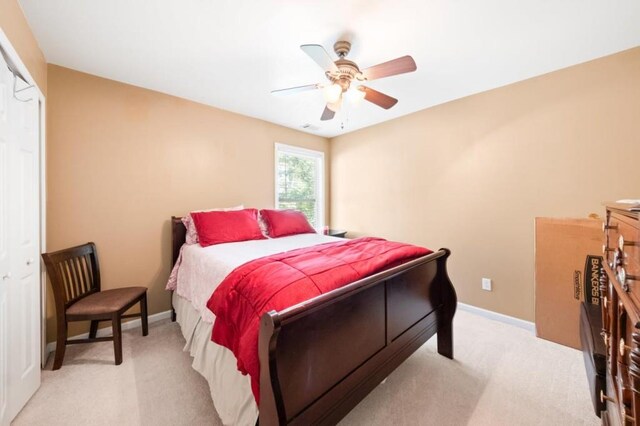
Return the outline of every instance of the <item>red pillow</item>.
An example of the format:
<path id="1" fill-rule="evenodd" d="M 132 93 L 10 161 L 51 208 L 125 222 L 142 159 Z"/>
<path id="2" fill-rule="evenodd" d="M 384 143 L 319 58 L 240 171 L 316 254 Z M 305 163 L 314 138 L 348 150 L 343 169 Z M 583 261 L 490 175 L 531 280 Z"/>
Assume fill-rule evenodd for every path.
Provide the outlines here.
<path id="1" fill-rule="evenodd" d="M 235 211 L 224 211 L 192 212 L 191 216 L 197 231 L 200 245 L 204 247 L 217 244 L 250 240 L 266 239 L 260 230 L 257 219 L 257 209 L 244 209 Z"/>
<path id="2" fill-rule="evenodd" d="M 272 210 L 264 209 L 259 212 L 266 223 L 269 236 L 274 238 L 291 235 L 309 233 L 316 233 L 315 229 L 310 225 L 306 217 L 302 212 L 295 210 Z"/>

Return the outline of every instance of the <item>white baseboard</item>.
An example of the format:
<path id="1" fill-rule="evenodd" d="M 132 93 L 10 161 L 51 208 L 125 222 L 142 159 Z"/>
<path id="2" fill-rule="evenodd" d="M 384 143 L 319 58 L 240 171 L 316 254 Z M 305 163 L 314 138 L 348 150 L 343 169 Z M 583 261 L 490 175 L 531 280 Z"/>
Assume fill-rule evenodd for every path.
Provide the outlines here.
<path id="1" fill-rule="evenodd" d="M 535 334 L 535 325 L 533 322 L 527 321 L 492 311 L 459 302 L 457 305 L 460 310 L 466 311 L 489 319 L 508 324 L 521 328 Z"/>
<path id="2" fill-rule="evenodd" d="M 535 325 L 534 323 L 474 306 L 459 302 L 457 305 L 460 310 L 466 311 L 489 319 L 508 324 L 524 329 L 535 334 Z M 171 317 L 171 310 L 170 310 L 147 316 L 149 324 Z M 141 326 L 141 320 L 137 318 L 123 323 L 122 324 L 122 330 L 127 330 L 139 327 Z M 112 327 L 106 327 L 98 330 L 97 337 L 103 337 L 112 335 Z M 51 342 L 46 345 L 47 354 L 56 350 L 56 342 Z M 88 338 L 88 332 L 71 337 L 70 339 L 81 338 Z"/>
<path id="3" fill-rule="evenodd" d="M 150 324 L 171 317 L 171 310 L 161 312 L 148 316 L 148 323 Z M 123 330 L 129 330 L 135 328 L 141 327 L 141 322 L 140 318 L 135 318 L 137 319 L 127 321 L 122 323 L 121 328 Z M 100 328 L 97 332 L 97 337 L 106 337 L 112 335 L 112 327 L 106 327 L 104 328 Z M 47 355 L 52 352 L 56 350 L 56 341 L 47 344 L 46 349 Z M 89 335 L 88 332 L 68 338 L 71 340 L 77 338 L 88 338 Z"/>

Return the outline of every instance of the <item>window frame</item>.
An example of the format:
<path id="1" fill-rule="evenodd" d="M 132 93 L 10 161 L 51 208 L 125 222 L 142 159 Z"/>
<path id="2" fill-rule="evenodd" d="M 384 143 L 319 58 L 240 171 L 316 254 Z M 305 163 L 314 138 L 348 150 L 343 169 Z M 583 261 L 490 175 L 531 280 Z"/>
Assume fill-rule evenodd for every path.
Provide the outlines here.
<path id="1" fill-rule="evenodd" d="M 277 210 L 279 203 L 279 178 L 278 169 L 279 163 L 278 161 L 280 153 L 299 156 L 313 159 L 317 162 L 318 170 L 316 185 L 317 202 L 316 203 L 316 213 L 317 223 L 315 227 L 316 231 L 322 231 L 325 225 L 325 207 L 326 203 L 325 184 L 325 152 L 300 147 L 281 143 L 275 143 L 274 152 L 274 205 Z"/>

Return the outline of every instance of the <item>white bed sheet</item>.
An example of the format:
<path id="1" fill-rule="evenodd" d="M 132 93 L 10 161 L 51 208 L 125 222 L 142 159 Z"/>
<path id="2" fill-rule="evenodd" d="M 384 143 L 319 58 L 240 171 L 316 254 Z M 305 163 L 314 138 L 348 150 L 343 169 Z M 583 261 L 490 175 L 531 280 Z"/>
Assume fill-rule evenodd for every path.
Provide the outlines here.
<path id="1" fill-rule="evenodd" d="M 207 380 L 214 405 L 224 425 L 255 425 L 258 415 L 258 408 L 253 395 L 249 376 L 242 375 L 237 369 L 237 360 L 230 350 L 211 341 L 211 334 L 215 317 L 205 305 L 215 289 L 233 269 L 249 261 L 273 254 L 329 242 L 342 241 L 342 239 L 318 234 L 302 234 L 293 236 L 271 239 L 222 244 L 203 248 L 198 244 L 183 246 L 181 253 L 181 262 L 177 272 L 176 286 L 172 301 L 182 333 L 186 341 L 184 350 L 189 352 L 193 359 L 192 367 Z"/>
<path id="2" fill-rule="evenodd" d="M 209 310 L 206 305 L 213 292 L 229 273 L 239 266 L 247 262 L 261 257 L 296 249 L 334 241 L 341 241 L 343 239 L 319 234 L 300 234 L 292 236 L 270 239 L 220 244 L 207 247 L 202 247 L 198 244 L 183 246 L 181 263 L 177 273 L 176 293 L 191 302 L 204 321 L 213 324 L 214 316 Z"/>
<path id="3" fill-rule="evenodd" d="M 211 341 L 211 336 L 213 324 L 205 322 L 189 301 L 174 293 L 172 302 L 176 313 L 176 318 L 186 342 L 183 350 L 189 353 L 193 359 L 192 368 L 202 375 L 208 382 L 211 396 L 215 409 L 224 425 L 245 426 L 255 426 L 258 415 L 258 408 L 252 392 L 250 379 L 248 375 L 242 375 L 237 369 L 237 362 L 235 356 L 230 350 Z"/>

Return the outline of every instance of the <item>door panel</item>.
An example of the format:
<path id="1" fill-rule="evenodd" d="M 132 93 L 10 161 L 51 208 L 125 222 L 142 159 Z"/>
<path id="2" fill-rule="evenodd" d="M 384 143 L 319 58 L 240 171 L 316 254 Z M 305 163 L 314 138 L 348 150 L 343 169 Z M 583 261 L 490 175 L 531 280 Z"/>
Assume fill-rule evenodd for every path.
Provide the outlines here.
<path id="1" fill-rule="evenodd" d="M 38 285 L 35 274 L 29 274 L 19 280 L 16 286 L 17 294 L 14 295 L 15 300 L 21 305 L 21 312 L 18 313 L 20 320 L 19 328 L 21 331 L 21 337 L 22 343 L 19 348 L 19 368 L 16 372 L 21 380 L 30 380 L 28 376 L 39 363 L 38 357 L 39 353 L 39 336 L 36 334 L 39 327 L 33 327 L 39 324 L 38 311 L 38 304 L 33 302 L 38 300 L 38 295 L 33 291 L 38 289 Z"/>
<path id="2" fill-rule="evenodd" d="M 9 335 L 8 318 L 8 298 L 9 280 L 7 276 L 10 272 L 9 245 L 10 239 L 8 231 L 8 215 L 9 181 L 11 163 L 9 157 L 9 132 L 8 107 L 8 98 L 10 83 L 10 75 L 3 61 L 0 57 L 0 425 L 9 424 L 9 394 L 8 381 L 9 377 L 8 356 Z"/>
<path id="3" fill-rule="evenodd" d="M 15 233 L 11 243 L 13 249 L 11 263 L 15 276 L 9 294 L 11 305 L 19 308 L 19 312 L 12 312 L 10 318 L 11 348 L 9 352 L 11 382 L 10 393 L 10 416 L 15 416 L 37 389 L 40 383 L 40 321 L 39 308 L 40 304 L 39 219 L 39 162 L 38 115 L 37 100 L 22 102 L 12 99 L 10 103 L 10 113 L 15 112 L 13 143 L 15 147 L 14 174 L 15 178 L 11 185 L 14 192 L 10 206 L 10 223 L 16 223 L 12 229 Z M 25 93 L 25 97 L 34 97 L 32 93 Z"/>
<path id="4" fill-rule="evenodd" d="M 29 250 L 33 248 L 35 240 L 34 223 L 36 218 L 34 214 L 35 207 L 34 200 L 34 161 L 34 153 L 29 151 L 21 150 L 19 163 L 20 167 L 19 175 L 20 179 L 18 186 L 20 190 L 19 196 L 20 198 L 18 205 L 21 211 L 18 241 L 22 250 Z"/>
<path id="5" fill-rule="evenodd" d="M 8 143 L 6 135 L 3 134 L 3 127 L 1 122 L 0 124 L 0 272 L 4 272 L 3 262 L 8 262 L 8 213 L 7 208 L 9 168 L 8 153 Z"/>
<path id="6" fill-rule="evenodd" d="M 8 374 L 7 343 L 5 338 L 0 337 L 0 424 L 5 424 L 5 419 L 8 424 Z M 7 299 L 5 291 L 0 290 L 0 335 L 5 336 L 7 335 Z"/>
<path id="7" fill-rule="evenodd" d="M 39 109 L 37 97 L 34 90 L 22 92 L 24 98 L 33 97 L 30 102 L 20 102 L 13 97 L 13 76 L 0 57 L 0 377 L 0 426 L 8 425 L 40 385 L 40 338 L 41 334 L 40 301 L 40 192 Z"/>

